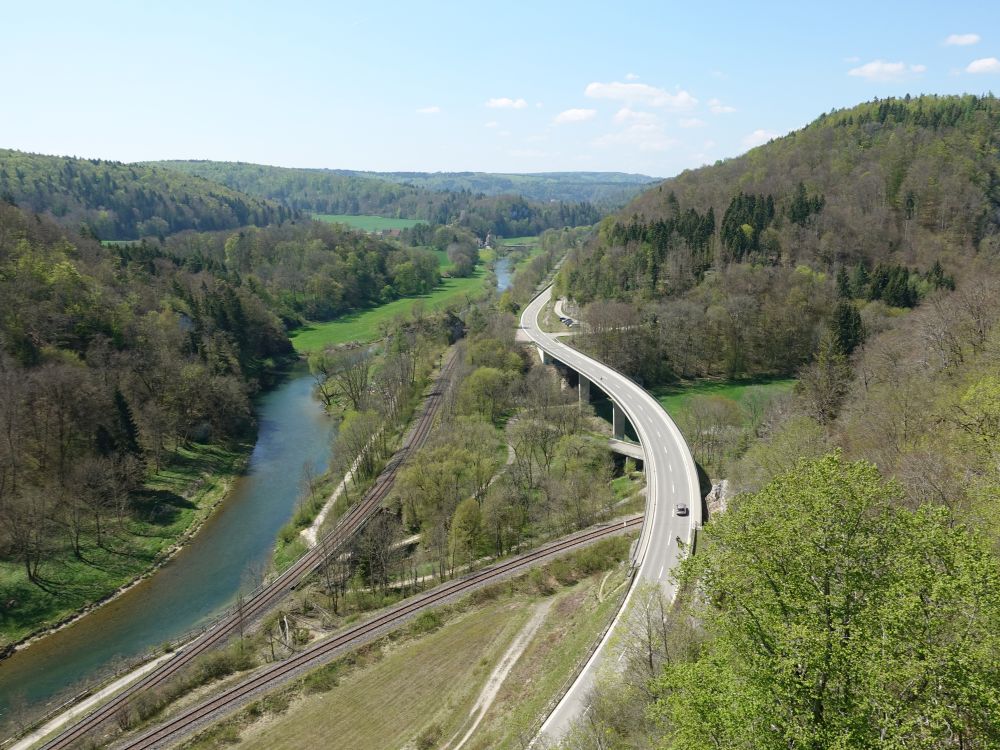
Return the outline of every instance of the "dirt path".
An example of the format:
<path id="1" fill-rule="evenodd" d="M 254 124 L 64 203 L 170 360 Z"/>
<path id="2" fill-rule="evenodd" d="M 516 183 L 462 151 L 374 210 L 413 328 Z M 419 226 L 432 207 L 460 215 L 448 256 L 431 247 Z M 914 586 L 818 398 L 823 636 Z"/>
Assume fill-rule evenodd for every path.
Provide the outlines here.
<path id="1" fill-rule="evenodd" d="M 460 750 L 472 736 L 495 699 L 503 683 L 544 620 L 555 599 L 549 598 L 537 605 L 532 616 L 516 637 L 488 679 L 470 713 L 471 725 L 456 745 L 454 738 L 444 746 L 445 750 Z"/>

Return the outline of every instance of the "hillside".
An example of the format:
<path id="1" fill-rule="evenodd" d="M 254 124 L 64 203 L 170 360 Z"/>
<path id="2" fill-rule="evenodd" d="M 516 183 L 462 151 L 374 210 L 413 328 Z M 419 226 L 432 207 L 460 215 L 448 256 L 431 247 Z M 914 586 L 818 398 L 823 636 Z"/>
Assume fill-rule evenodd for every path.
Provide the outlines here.
<path id="1" fill-rule="evenodd" d="M 666 244 L 675 248 L 700 242 L 683 224 L 692 216 L 713 213 L 716 226 L 706 234 L 714 265 L 744 259 L 789 265 L 805 260 L 827 267 L 888 259 L 929 267 L 936 259 L 942 262 L 1000 243 L 1000 163 L 997 150 L 1000 143 L 1000 101 L 993 97 L 925 97 L 879 100 L 821 116 L 804 128 L 733 159 L 682 174 L 637 197 L 621 214 L 623 224 L 638 215 L 640 223 L 675 222 Z M 764 202 L 764 216 L 750 205 L 755 196 Z"/>
<path id="2" fill-rule="evenodd" d="M 466 191 L 488 195 L 517 194 L 532 200 L 587 202 L 604 207 L 615 208 L 622 206 L 658 179 L 644 175 L 612 172 L 562 172 L 521 174 L 470 172 L 344 172 L 346 173 L 420 187 L 432 190 L 454 192 Z"/>
<path id="3" fill-rule="evenodd" d="M 912 307 L 936 288 L 952 286 L 972 257 L 1000 249 L 1000 163 L 997 152 L 1000 129 L 1000 102 L 994 97 L 927 97 L 875 101 L 822 116 L 806 127 L 736 158 L 684 173 L 639 196 L 616 217 L 604 220 L 598 238 L 571 256 L 560 279 L 563 291 L 582 302 L 611 298 L 636 305 L 626 310 L 595 307 L 598 327 L 614 328 L 614 316 L 632 315 L 649 340 L 642 346 L 621 342 L 622 354 L 641 361 L 645 376 L 654 379 L 698 375 L 789 374 L 811 357 L 839 299 L 854 299 L 861 315 L 875 315 L 871 301 L 890 308 Z"/>
<path id="4" fill-rule="evenodd" d="M 125 240 L 148 236 L 163 236 L 185 230 L 220 230 L 253 224 L 262 226 L 283 221 L 294 213 L 283 206 L 241 193 L 198 177 L 144 165 L 129 165 L 118 162 L 43 155 L 0 149 L 0 195 L 7 202 L 35 212 L 47 214 L 74 231 L 84 228 L 91 234 L 103 240 Z"/>
<path id="5" fill-rule="evenodd" d="M 318 214 L 365 214 L 423 220 L 435 224 L 457 223 L 483 237 L 488 233 L 508 237 L 540 234 L 544 229 L 593 224 L 602 216 L 590 203 L 533 201 L 516 194 L 486 195 L 469 191 L 453 192 L 434 190 L 336 170 L 286 168 L 236 162 L 191 161 L 163 161 L 149 164 L 209 179 L 248 194 L 277 201 L 292 209 Z"/>

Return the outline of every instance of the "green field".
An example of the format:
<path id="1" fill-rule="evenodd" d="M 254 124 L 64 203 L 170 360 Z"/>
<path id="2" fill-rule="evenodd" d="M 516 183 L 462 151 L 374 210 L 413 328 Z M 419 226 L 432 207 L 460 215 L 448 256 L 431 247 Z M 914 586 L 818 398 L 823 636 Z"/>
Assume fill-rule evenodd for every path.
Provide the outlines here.
<path id="1" fill-rule="evenodd" d="M 506 238 L 500 240 L 499 243 L 502 246 L 512 246 L 535 245 L 539 244 L 540 240 L 539 236 L 524 236 L 520 237 Z"/>
<path id="2" fill-rule="evenodd" d="M 353 228 L 368 232 L 373 232 L 385 230 L 410 228 L 419 223 L 426 223 L 419 220 L 383 217 L 368 215 L 345 215 L 313 214 L 314 219 L 325 222 L 346 224 Z"/>
<path id="3" fill-rule="evenodd" d="M 482 292 L 485 278 L 485 268 L 480 266 L 470 278 L 446 278 L 431 294 L 400 299 L 371 309 L 355 312 L 326 323 L 317 323 L 297 329 L 290 336 L 295 349 L 300 352 L 316 351 L 327 346 L 356 341 L 367 342 L 379 339 L 382 335 L 381 327 L 399 316 L 407 316 L 417 302 L 422 302 L 424 311 L 429 312 L 441 310 L 454 303 L 464 300 L 467 295 L 477 295 Z"/>
<path id="4" fill-rule="evenodd" d="M 756 378 L 752 379 L 714 381 L 708 380 L 696 381 L 675 386 L 664 386 L 653 389 L 653 394 L 672 418 L 677 419 L 683 415 L 692 397 L 699 396 L 712 396 L 724 398 L 740 404 L 750 388 L 760 389 L 763 396 L 774 396 L 788 392 L 793 388 L 796 381 L 792 379 L 778 379 Z"/>

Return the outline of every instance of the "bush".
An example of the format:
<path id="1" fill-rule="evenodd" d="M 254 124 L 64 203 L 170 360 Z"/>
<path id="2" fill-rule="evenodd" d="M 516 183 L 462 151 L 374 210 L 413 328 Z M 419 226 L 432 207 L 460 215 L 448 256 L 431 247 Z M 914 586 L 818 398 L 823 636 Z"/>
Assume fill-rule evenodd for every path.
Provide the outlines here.
<path id="1" fill-rule="evenodd" d="M 340 670 L 338 664 L 326 665 L 307 674 L 303 680 L 303 687 L 306 693 L 310 694 L 327 692 L 335 687 L 339 684 L 339 674 Z"/>

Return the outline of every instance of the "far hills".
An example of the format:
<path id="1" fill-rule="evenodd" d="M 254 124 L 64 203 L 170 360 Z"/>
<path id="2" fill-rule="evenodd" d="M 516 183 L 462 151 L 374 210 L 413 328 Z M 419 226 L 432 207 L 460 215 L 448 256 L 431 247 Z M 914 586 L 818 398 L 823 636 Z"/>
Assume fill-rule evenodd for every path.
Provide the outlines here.
<path id="1" fill-rule="evenodd" d="M 556 172 L 520 174 L 473 172 L 344 172 L 343 173 L 379 179 L 426 188 L 430 190 L 456 192 L 465 191 L 487 195 L 519 194 L 531 200 L 588 202 L 600 207 L 618 208 L 660 179 L 639 174 L 609 172 Z"/>
<path id="2" fill-rule="evenodd" d="M 260 197 L 254 197 L 200 177 L 146 165 L 60 156 L 52 156 L 0 149 L 0 199 L 37 213 L 47 213 L 65 226 L 78 230 L 83 227 L 90 233 L 105 240 L 126 240 L 146 236 L 163 236 L 186 230 L 205 231 L 231 229 L 247 225 L 263 226 L 283 221 L 294 214 L 287 207 Z"/>
<path id="3" fill-rule="evenodd" d="M 550 228 L 593 224 L 607 210 L 621 206 L 654 178 L 614 173 L 556 173 L 532 175 L 497 175 L 482 173 L 381 173 L 338 170 L 288 168 L 238 162 L 195 161 L 148 162 L 147 164 L 209 179 L 239 191 L 279 202 L 294 210 L 317 214 L 365 214 L 422 220 L 437 224 L 457 223 L 482 237 L 489 233 L 507 236 L 533 235 Z"/>

